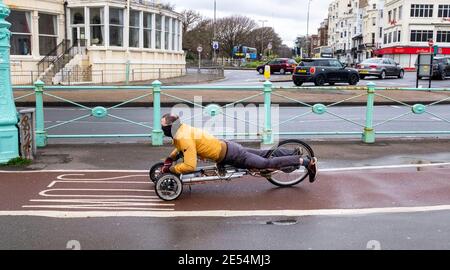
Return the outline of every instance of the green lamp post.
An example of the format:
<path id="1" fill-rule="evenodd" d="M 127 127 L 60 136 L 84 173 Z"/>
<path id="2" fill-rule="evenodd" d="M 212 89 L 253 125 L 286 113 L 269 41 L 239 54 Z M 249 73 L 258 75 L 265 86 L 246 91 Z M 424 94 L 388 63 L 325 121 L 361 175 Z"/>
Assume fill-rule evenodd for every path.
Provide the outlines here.
<path id="1" fill-rule="evenodd" d="M 6 163 L 10 160 L 19 157 L 19 143 L 17 123 L 18 123 L 18 118 L 12 91 L 10 75 L 10 38 L 11 34 L 9 30 L 11 24 L 4 19 L 9 16 L 10 12 L 9 8 L 0 0 L 0 164 Z"/>

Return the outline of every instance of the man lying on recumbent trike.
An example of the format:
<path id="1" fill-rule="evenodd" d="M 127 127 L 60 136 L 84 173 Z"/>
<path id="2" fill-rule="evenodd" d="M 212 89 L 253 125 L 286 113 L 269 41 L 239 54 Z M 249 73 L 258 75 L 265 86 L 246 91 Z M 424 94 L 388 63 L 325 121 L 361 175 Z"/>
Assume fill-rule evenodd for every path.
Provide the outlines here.
<path id="1" fill-rule="evenodd" d="M 229 141 L 220 140 L 203 130 L 192 127 L 186 124 L 182 124 L 178 115 L 167 114 L 162 117 L 161 122 L 162 128 L 165 136 L 172 138 L 176 148 L 165 161 L 161 171 L 163 174 L 168 173 L 172 173 L 176 175 L 183 175 L 195 172 L 197 168 L 197 159 L 210 160 L 216 162 L 219 166 L 230 165 L 240 169 L 257 170 L 282 170 L 286 168 L 293 168 L 297 169 L 303 166 L 308 170 L 309 179 L 312 184 L 316 180 L 317 168 L 317 157 L 304 157 L 297 155 L 289 155 L 289 153 L 270 158 L 266 158 L 267 151 L 245 148 L 239 144 Z M 174 165 L 174 161 L 181 152 L 184 158 L 184 162 Z"/>

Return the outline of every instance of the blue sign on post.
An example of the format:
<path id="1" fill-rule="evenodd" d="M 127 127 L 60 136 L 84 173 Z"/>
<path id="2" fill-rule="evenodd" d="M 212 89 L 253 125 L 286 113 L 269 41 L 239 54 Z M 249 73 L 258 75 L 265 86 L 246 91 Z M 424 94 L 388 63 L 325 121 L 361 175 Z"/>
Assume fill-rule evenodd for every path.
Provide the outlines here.
<path id="1" fill-rule="evenodd" d="M 0 164 L 6 163 L 12 159 L 19 157 L 19 143 L 17 123 L 18 123 L 18 115 L 16 109 L 11 85 L 10 70 L 10 41 L 11 33 L 9 30 L 11 24 L 4 19 L 9 16 L 10 12 L 9 8 L 0 0 Z"/>

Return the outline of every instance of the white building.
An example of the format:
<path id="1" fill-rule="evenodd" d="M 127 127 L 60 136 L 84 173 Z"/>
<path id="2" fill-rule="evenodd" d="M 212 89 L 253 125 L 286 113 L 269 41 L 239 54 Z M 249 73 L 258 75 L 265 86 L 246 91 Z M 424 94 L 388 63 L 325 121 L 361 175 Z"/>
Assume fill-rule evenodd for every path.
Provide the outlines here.
<path id="1" fill-rule="evenodd" d="M 362 27 L 363 17 L 362 12 L 359 7 L 360 3 L 360 0 L 334 0 L 329 6 L 329 14 L 328 18 L 329 22 L 329 40 L 328 44 L 333 48 L 335 55 L 340 61 L 352 64 L 358 61 L 358 47 L 362 42 Z"/>
<path id="2" fill-rule="evenodd" d="M 173 11 L 162 8 L 151 1 L 137 0 L 67 0 L 4 0 L 5 4 L 11 8 L 11 14 L 7 19 L 11 24 L 11 55 L 13 83 L 23 83 L 40 78 L 49 83 L 63 83 L 69 80 L 85 81 L 97 83 L 102 82 L 118 82 L 126 80 L 128 71 L 128 79 L 137 81 L 163 77 L 181 76 L 185 69 L 185 59 L 182 47 L 182 30 L 181 15 Z"/>
<path id="3" fill-rule="evenodd" d="M 381 48 L 383 40 L 383 18 L 384 0 L 368 0 L 363 8 L 363 43 L 362 48 L 363 54 L 363 58 L 362 60 L 370 58 L 375 56 L 374 51 Z"/>
<path id="4" fill-rule="evenodd" d="M 383 12 L 383 20 L 384 28 L 382 48 L 376 51 L 376 54 L 392 58 L 408 69 L 414 69 L 417 55 L 422 52 L 430 52 L 429 40 L 433 40 L 434 44 L 439 46 L 439 54 L 444 55 L 450 55 L 450 4 L 449 0 L 386 0 Z"/>

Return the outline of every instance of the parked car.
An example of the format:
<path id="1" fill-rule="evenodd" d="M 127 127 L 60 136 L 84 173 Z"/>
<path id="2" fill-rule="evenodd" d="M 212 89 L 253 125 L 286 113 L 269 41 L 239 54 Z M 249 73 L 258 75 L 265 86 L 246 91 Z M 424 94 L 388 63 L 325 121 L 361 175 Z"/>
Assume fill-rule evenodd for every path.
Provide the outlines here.
<path id="1" fill-rule="evenodd" d="M 445 78 L 449 76 L 450 76 L 450 57 L 434 57 L 433 62 L 433 78 L 437 78 L 443 80 L 447 79 Z M 418 79 L 423 79 L 420 75 Z M 416 62 L 416 69 L 417 67 L 417 60 Z"/>
<path id="2" fill-rule="evenodd" d="M 295 85 L 300 86 L 306 82 L 313 82 L 317 86 L 321 86 L 328 82 L 331 85 L 342 82 L 347 83 L 351 85 L 355 85 L 359 82 L 360 78 L 357 70 L 346 66 L 341 64 L 337 59 L 321 58 L 313 58 L 311 59 L 303 59 L 301 63 L 297 66 L 293 75 L 292 78 Z"/>
<path id="3" fill-rule="evenodd" d="M 287 58 L 277 58 L 257 67 L 257 72 L 258 70 L 259 74 L 264 74 L 265 66 L 269 65 L 271 69 L 271 74 L 278 72 L 282 74 L 289 72 L 289 73 L 293 73 L 297 65 L 297 63 L 295 60 Z"/>
<path id="4" fill-rule="evenodd" d="M 365 60 L 359 64 L 355 65 L 358 71 L 361 79 L 363 79 L 368 76 L 375 76 L 381 79 L 385 79 L 388 76 L 394 76 L 398 78 L 403 78 L 405 73 L 404 68 L 390 58 L 372 58 Z"/>

